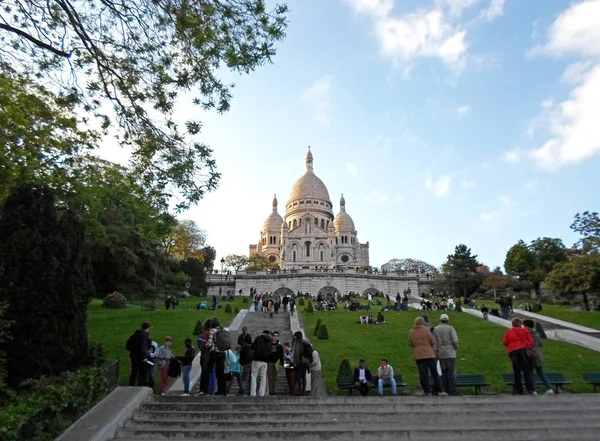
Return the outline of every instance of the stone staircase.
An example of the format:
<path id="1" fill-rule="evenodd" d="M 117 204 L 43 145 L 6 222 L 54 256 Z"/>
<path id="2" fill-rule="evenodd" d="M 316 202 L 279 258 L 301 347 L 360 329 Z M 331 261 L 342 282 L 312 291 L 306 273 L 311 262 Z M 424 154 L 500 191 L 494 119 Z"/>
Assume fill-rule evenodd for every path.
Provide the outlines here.
<path id="1" fill-rule="evenodd" d="M 570 440 L 590 441 L 600 439 L 600 395 L 524 396 L 406 397 L 291 397 L 287 396 L 267 397 L 203 397 L 155 396 L 150 398 L 119 431 L 115 439 L 122 441 L 144 440 L 163 441 L 175 439 L 190 440 L 256 440 L 267 441 L 279 439 L 294 440 L 358 440 L 362 441 L 403 440 L 442 440 L 446 441 L 483 440 L 543 440 L 547 441 Z"/>

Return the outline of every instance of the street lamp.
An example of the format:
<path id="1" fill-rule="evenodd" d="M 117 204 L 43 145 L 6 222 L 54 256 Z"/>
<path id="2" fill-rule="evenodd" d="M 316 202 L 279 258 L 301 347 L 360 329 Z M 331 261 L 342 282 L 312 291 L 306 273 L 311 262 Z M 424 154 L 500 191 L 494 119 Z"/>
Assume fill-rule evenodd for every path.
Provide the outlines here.
<path id="1" fill-rule="evenodd" d="M 220 297 L 222 296 L 222 292 L 223 274 L 223 269 L 225 261 L 223 257 L 220 261 L 221 265 L 221 281 L 219 289 L 219 295 Z"/>

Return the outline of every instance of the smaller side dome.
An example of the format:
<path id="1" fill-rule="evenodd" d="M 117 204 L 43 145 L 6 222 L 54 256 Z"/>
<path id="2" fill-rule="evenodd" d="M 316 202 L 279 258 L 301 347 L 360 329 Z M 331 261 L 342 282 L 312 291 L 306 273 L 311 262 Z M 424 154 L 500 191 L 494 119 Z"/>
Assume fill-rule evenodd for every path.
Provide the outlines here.
<path id="1" fill-rule="evenodd" d="M 345 209 L 345 200 L 342 193 L 340 201 L 340 212 L 334 219 L 334 224 L 335 228 L 338 233 L 343 232 L 351 232 L 355 231 L 355 227 L 354 223 L 352 219 Z"/>
<path id="2" fill-rule="evenodd" d="M 263 232 L 268 232 L 279 231 L 281 228 L 283 222 L 284 224 L 283 218 L 279 214 L 277 210 L 278 202 L 275 194 L 273 199 L 272 206 L 272 211 L 265 221 L 263 227 Z"/>

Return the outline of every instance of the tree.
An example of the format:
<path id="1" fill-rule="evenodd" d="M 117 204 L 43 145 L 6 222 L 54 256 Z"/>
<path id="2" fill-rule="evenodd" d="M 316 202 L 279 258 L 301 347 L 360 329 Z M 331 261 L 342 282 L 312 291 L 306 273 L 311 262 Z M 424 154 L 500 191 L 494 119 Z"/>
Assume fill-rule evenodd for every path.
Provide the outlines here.
<path id="1" fill-rule="evenodd" d="M 57 207 L 53 193 L 48 187 L 24 185 L 18 187 L 7 199 L 0 213 L 0 229 L 4 237 L 0 244 L 0 302 L 7 302 L 6 319 L 11 321 L 10 340 L 3 343 L 1 349 L 7 353 L 7 384 L 14 387 L 26 379 L 58 374 L 67 370 L 75 370 L 88 361 L 88 346 L 86 326 L 88 304 L 93 295 L 93 286 L 91 282 L 91 269 L 88 263 L 83 224 L 69 207 Z"/>
<path id="2" fill-rule="evenodd" d="M 583 236 L 574 246 L 581 254 L 600 254 L 600 217 L 597 212 L 592 212 L 586 211 L 582 214 L 576 213 L 574 222 L 569 228 Z"/>
<path id="3" fill-rule="evenodd" d="M 572 258 L 565 262 L 559 263 L 550 274 L 547 279 L 547 285 L 550 290 L 556 293 L 565 294 L 576 294 L 585 295 L 595 293 L 600 293 L 600 254 L 592 254 Z"/>
<path id="4" fill-rule="evenodd" d="M 451 279 L 454 290 L 459 287 L 462 287 L 462 294 L 466 299 L 478 288 L 481 283 L 480 277 L 477 277 L 477 269 L 480 265 L 477 259 L 477 255 L 472 255 L 470 248 L 463 244 L 459 244 L 455 248 L 454 254 L 448 255 L 447 260 L 442 266 L 443 274 Z M 456 290 L 453 294 L 456 295 Z"/>
<path id="5" fill-rule="evenodd" d="M 177 222 L 171 234 L 164 242 L 164 246 L 166 251 L 169 255 L 174 256 L 182 260 L 189 258 L 203 259 L 202 250 L 206 240 L 206 234 L 204 230 L 200 229 L 195 221 L 191 220 L 182 220 Z"/>
<path id="6" fill-rule="evenodd" d="M 184 92 L 189 93 L 193 104 L 223 112 L 229 110 L 232 85 L 224 84 L 216 74 L 225 69 L 246 74 L 272 59 L 275 54 L 274 44 L 285 36 L 287 5 L 277 5 L 270 11 L 266 9 L 264 0 L 206 0 L 199 2 L 184 0 L 157 1 L 151 0 L 116 2 L 105 0 L 64 0 L 34 1 L 14 0 L 0 11 L 0 31 L 3 36 L 3 54 L 26 70 L 48 81 L 82 105 L 84 110 L 98 117 L 105 132 L 112 125 L 118 125 L 121 130 L 117 141 L 132 148 L 132 167 L 145 184 L 169 193 L 171 185 L 184 200 L 176 206 L 181 209 L 199 201 L 205 192 L 215 188 L 219 178 L 209 147 L 192 140 L 201 130 L 201 122 L 193 120 L 187 121 L 183 130 L 174 120 L 174 111 Z M 80 78 L 86 78 L 84 87 L 79 82 Z M 69 70 L 70 75 L 59 75 Z"/>
<path id="7" fill-rule="evenodd" d="M 234 254 L 230 254 L 225 257 L 225 265 L 234 269 L 235 272 L 239 271 L 247 266 L 249 262 L 248 256 Z"/>
<path id="8" fill-rule="evenodd" d="M 423 261 L 416 259 L 408 258 L 403 259 L 392 259 L 386 263 L 381 266 L 382 271 L 395 272 L 418 273 L 437 273 L 438 269 L 434 266 Z"/>
<path id="9" fill-rule="evenodd" d="M 507 274 L 521 278 L 527 279 L 530 274 L 536 267 L 536 256 L 522 240 L 519 240 L 507 253 L 504 265 Z"/>
<path id="10" fill-rule="evenodd" d="M 494 293 L 494 298 L 496 298 L 497 292 L 505 288 L 507 284 L 506 278 L 499 267 L 496 267 L 493 272 L 488 275 L 482 284 L 482 288 L 486 291 L 492 290 Z"/>
<path id="11" fill-rule="evenodd" d="M 259 254 L 255 254 L 249 258 L 248 263 L 248 267 L 245 269 L 252 271 L 262 271 L 272 269 L 274 265 L 267 257 Z"/>
<path id="12" fill-rule="evenodd" d="M 549 274 L 555 266 L 557 264 L 566 261 L 568 258 L 567 250 L 561 239 L 545 237 L 543 238 L 539 238 L 535 240 L 530 244 L 529 248 L 535 255 L 536 267 L 542 270 L 545 274 Z"/>

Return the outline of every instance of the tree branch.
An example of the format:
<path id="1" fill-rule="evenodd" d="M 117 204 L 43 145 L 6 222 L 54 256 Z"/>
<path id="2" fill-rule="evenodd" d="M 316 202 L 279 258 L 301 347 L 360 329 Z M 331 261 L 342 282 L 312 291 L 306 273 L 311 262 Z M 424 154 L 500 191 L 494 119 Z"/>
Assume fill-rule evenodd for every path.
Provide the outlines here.
<path id="1" fill-rule="evenodd" d="M 56 55 L 67 58 L 70 58 L 71 54 L 58 49 L 44 42 L 21 30 L 6 24 L 0 23 L 0 28 L 16 34 L 28 40 L 33 43 L 37 46 L 43 49 L 50 51 Z"/>

